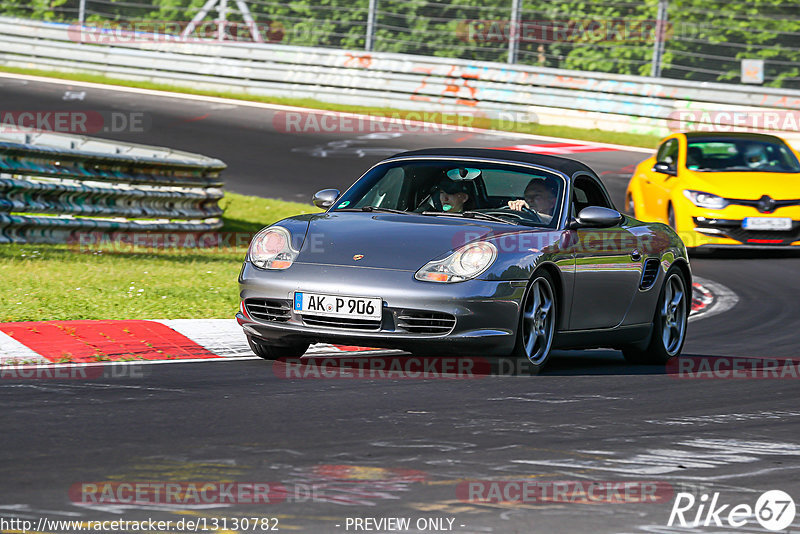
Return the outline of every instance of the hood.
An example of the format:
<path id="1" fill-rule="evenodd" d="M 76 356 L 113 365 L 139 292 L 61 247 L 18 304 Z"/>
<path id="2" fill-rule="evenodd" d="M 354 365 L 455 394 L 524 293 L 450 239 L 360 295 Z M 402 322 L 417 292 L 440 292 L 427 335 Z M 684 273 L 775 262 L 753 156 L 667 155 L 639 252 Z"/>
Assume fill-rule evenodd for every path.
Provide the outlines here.
<path id="1" fill-rule="evenodd" d="M 465 243 L 478 239 L 501 228 L 508 229 L 510 225 L 442 216 L 426 216 L 414 214 L 388 214 L 352 212 L 334 212 L 314 216 L 311 220 L 297 262 L 395 269 L 415 271 L 430 261 L 444 256 Z M 354 260 L 354 255 L 364 255 L 360 260 Z"/>
<path id="2" fill-rule="evenodd" d="M 764 194 L 776 199 L 800 199 L 800 173 L 746 172 L 690 172 L 691 179 L 684 182 L 686 189 L 698 190 L 727 198 L 742 199 L 760 199 Z"/>

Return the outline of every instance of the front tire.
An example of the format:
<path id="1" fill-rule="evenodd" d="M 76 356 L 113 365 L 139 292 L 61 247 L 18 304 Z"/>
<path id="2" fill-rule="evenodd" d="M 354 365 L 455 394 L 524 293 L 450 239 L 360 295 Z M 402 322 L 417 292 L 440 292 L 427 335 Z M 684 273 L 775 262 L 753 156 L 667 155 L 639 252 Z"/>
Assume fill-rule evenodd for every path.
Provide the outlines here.
<path id="1" fill-rule="evenodd" d="M 247 336 L 248 343 L 254 354 L 266 360 L 276 360 L 282 358 L 300 358 L 307 350 L 310 343 L 297 343 L 286 345 L 267 344 L 265 341 L 251 336 Z"/>
<path id="2" fill-rule="evenodd" d="M 627 214 L 636 219 L 636 206 L 632 194 L 629 193 L 626 198 L 626 210 Z"/>
<path id="3" fill-rule="evenodd" d="M 668 207 L 667 220 L 668 218 L 668 224 L 673 230 L 677 232 L 675 215 L 674 210 L 672 204 L 669 204 Z"/>
<path id="4" fill-rule="evenodd" d="M 690 308 L 690 294 L 687 289 L 687 284 L 682 273 L 679 268 L 672 266 L 667 273 L 659 297 L 653 321 L 653 327 L 649 341 L 646 347 L 630 346 L 623 348 L 623 353 L 627 361 L 638 364 L 664 364 L 670 359 L 679 355 L 684 345 Z"/>
<path id="5" fill-rule="evenodd" d="M 557 300 L 554 283 L 550 274 L 543 270 L 536 273 L 529 284 L 523 297 L 518 327 L 516 344 L 511 356 L 515 358 L 524 358 L 528 360 L 528 367 L 531 374 L 538 374 L 545 365 L 549 358 L 554 338 L 557 314 Z"/>

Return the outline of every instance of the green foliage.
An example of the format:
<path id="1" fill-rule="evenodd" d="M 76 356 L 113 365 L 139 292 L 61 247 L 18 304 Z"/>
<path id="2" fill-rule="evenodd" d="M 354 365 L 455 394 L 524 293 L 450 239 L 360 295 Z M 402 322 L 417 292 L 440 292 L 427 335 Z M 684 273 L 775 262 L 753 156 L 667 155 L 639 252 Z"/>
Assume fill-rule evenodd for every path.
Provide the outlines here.
<path id="1" fill-rule="evenodd" d="M 662 72 L 665 77 L 703 81 L 739 81 L 741 58 L 766 59 L 766 81 L 770 86 L 800 88 L 800 18 L 797 0 L 668 0 L 668 22 Z M 522 24 L 517 61 L 522 64 L 568 69 L 642 75 L 650 74 L 658 0 L 603 0 L 522 0 Z M 507 61 L 512 0 L 378 0 L 373 50 L 501 62 Z M 291 45 L 341 48 L 357 50 L 364 49 L 369 0 L 246 0 L 267 41 Z M 190 21 L 206 0 L 87 0 L 89 21 L 135 20 Z M 74 20 L 79 0 L 3 0 L 0 4 L 1 14 L 50 20 Z M 228 1 L 228 21 L 243 22 L 234 2 Z M 218 16 L 214 11 L 205 18 L 208 22 Z"/>
<path id="2" fill-rule="evenodd" d="M 320 211 L 311 205 L 240 195 L 228 192 L 219 204 L 225 209 L 223 233 L 234 233 L 229 246 L 214 248 L 154 249 L 104 243 L 89 248 L 72 245 L 0 245 L 0 277 L 5 285 L 4 299 L 0 300 L 0 322 L 21 321 L 91 319 L 214 318 L 232 318 L 238 307 L 237 276 L 246 252 L 246 244 L 251 236 L 263 227 L 289 216 Z"/>

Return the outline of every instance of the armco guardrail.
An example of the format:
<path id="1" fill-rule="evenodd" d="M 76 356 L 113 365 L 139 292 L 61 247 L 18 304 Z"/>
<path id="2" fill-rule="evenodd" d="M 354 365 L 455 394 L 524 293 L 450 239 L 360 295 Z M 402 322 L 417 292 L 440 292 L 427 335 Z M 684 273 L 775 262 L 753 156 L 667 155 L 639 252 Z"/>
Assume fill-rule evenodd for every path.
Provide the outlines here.
<path id="1" fill-rule="evenodd" d="M 70 135 L 39 133 L 0 136 L 0 243 L 55 243 L 77 241 L 79 233 L 142 232 L 202 232 L 220 228 L 222 211 L 218 204 L 223 195 L 219 174 L 226 165 L 217 159 L 155 147 L 114 142 Z"/>
<path id="2" fill-rule="evenodd" d="M 800 111 L 800 91 L 604 74 L 409 55 L 307 48 L 244 42 L 182 42 L 140 34 L 98 33 L 71 26 L 0 17 L 0 65 L 100 73 L 113 77 L 186 85 L 199 89 L 233 91 L 262 95 L 304 97 L 333 102 L 408 109 L 474 113 L 494 118 L 526 116 L 541 123 L 658 135 L 703 124 L 726 126 L 741 125 L 739 112 L 780 114 L 763 128 L 799 140 L 796 121 L 781 122 L 780 115 Z"/>

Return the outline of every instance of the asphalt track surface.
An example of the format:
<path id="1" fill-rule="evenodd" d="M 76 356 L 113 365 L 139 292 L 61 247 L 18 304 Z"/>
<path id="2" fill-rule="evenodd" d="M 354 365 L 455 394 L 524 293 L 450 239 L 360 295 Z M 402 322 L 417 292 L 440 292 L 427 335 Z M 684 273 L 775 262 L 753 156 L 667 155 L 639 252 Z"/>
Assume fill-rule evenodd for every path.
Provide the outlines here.
<path id="1" fill-rule="evenodd" d="M 720 503 L 753 505 L 763 490 L 782 489 L 800 501 L 800 414 L 797 379 L 681 379 L 659 367 L 630 367 L 614 351 L 558 352 L 541 376 L 492 376 L 468 380 L 348 380 L 282 379 L 277 364 L 254 360 L 145 366 L 138 376 L 87 380 L 1 380 L 0 515 L 5 518 L 82 520 L 277 517 L 281 531 L 346 532 L 347 517 L 452 518 L 452 532 L 632 533 L 645 532 L 767 532 L 751 518 L 746 527 L 667 528 L 673 499 L 652 503 L 582 503 L 543 501 L 488 503 L 463 498 L 460 483 L 486 480 L 657 482 L 698 494 L 720 492 Z M 386 135 L 285 133 L 276 130 L 272 110 L 0 78 L 2 111 L 83 109 L 146 112 L 152 126 L 144 133 L 98 134 L 120 140 L 175 147 L 217 157 L 227 162 L 226 185 L 231 191 L 305 201 L 317 188 L 346 186 L 382 156 L 406 149 L 431 146 L 504 146 L 521 140 L 463 133 Z M 800 338 L 798 256 L 758 253 L 695 258 L 692 272 L 733 289 L 740 299 L 730 311 L 691 323 L 683 354 L 720 357 L 796 357 Z M 76 483 L 91 481 L 208 481 L 279 482 L 289 489 L 289 499 L 269 505 L 236 504 L 220 507 L 125 505 L 99 507 L 74 501 L 68 490 Z M 575 154 L 601 174 L 619 206 L 631 166 L 645 155 L 618 151 Z M 65 90 L 86 91 L 83 100 L 64 100 Z M 304 498 L 310 486 L 316 486 L 316 498 Z M 800 519 L 788 531 L 800 532 Z"/>

